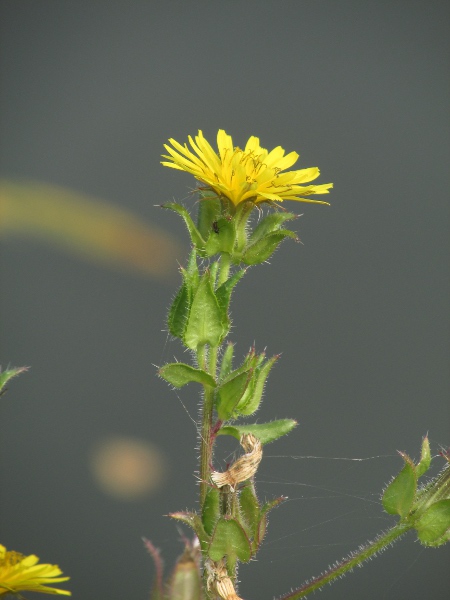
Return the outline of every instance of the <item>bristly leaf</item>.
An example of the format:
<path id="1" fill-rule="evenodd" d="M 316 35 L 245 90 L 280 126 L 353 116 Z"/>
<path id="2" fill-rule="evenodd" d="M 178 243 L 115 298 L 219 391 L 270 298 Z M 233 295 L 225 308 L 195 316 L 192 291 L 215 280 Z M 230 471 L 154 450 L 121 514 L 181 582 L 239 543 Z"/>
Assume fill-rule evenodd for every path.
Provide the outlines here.
<path id="1" fill-rule="evenodd" d="M 18 375 L 28 370 L 28 367 L 17 367 L 19 368 L 14 368 L 5 370 L 2 373 L 0 368 L 0 392 L 2 391 L 5 386 L 9 380 Z"/>
<path id="2" fill-rule="evenodd" d="M 204 371 L 183 363 L 169 363 L 159 369 L 158 374 L 176 388 L 180 388 L 191 382 L 195 382 L 212 387 L 216 387 L 216 383 L 211 375 Z"/>
<path id="3" fill-rule="evenodd" d="M 260 507 L 256 493 L 255 487 L 253 481 L 249 481 L 246 482 L 239 495 L 239 503 L 240 509 L 243 519 L 241 523 L 244 527 L 249 538 L 255 538 L 260 514 Z"/>
<path id="4" fill-rule="evenodd" d="M 254 553 L 258 549 L 262 542 L 264 537 L 267 530 L 268 522 L 268 513 L 273 509 L 280 505 L 283 502 L 287 500 L 287 498 L 283 496 L 275 499 L 264 504 L 260 512 L 260 517 L 254 541 L 253 547 Z"/>
<path id="5" fill-rule="evenodd" d="M 188 287 L 184 281 L 175 298 L 170 308 L 167 320 L 168 328 L 171 334 L 175 337 L 182 339 L 183 337 L 190 309 L 190 301 Z"/>
<path id="6" fill-rule="evenodd" d="M 166 203 L 161 206 L 164 208 L 172 210 L 178 213 L 184 220 L 191 238 L 193 245 L 201 250 L 205 247 L 205 242 L 190 216 L 188 211 L 182 206 L 176 203 Z"/>
<path id="7" fill-rule="evenodd" d="M 298 215 L 288 212 L 280 212 L 272 212 L 260 221 L 252 233 L 249 239 L 249 245 L 252 245 L 269 234 L 279 230 L 283 223 L 289 220 L 296 219 Z"/>
<path id="8" fill-rule="evenodd" d="M 198 562 L 194 553 L 191 548 L 187 546 L 183 555 L 179 558 L 167 585 L 167 600 L 199 600 L 201 597 L 201 574 L 199 568 Z"/>
<path id="9" fill-rule="evenodd" d="M 164 600 L 163 581 L 163 562 L 160 554 L 160 550 L 153 545 L 151 541 L 145 538 L 142 538 L 145 546 L 152 558 L 155 566 L 155 579 L 150 595 L 150 600 Z"/>
<path id="10" fill-rule="evenodd" d="M 402 518 L 406 517 L 410 512 L 415 496 L 417 485 L 417 480 L 414 465 L 409 462 L 405 462 L 405 466 L 402 470 L 387 487 L 383 495 L 382 500 L 383 506 L 386 512 L 390 514 L 398 514 Z"/>
<path id="11" fill-rule="evenodd" d="M 198 287 L 199 281 L 199 275 L 197 263 L 197 257 L 195 247 L 189 257 L 187 268 L 181 268 L 181 272 L 183 277 L 183 283 L 175 298 L 169 311 L 167 323 L 170 333 L 175 337 L 183 339 L 191 307 L 193 297 Z"/>
<path id="12" fill-rule="evenodd" d="M 252 265 L 261 263 L 267 260 L 274 252 L 282 241 L 287 237 L 298 239 L 295 233 L 289 230 L 280 230 L 266 236 L 247 247 L 241 259 L 245 264 Z"/>
<path id="13" fill-rule="evenodd" d="M 236 272 L 236 273 L 226 281 L 216 290 L 216 298 L 222 314 L 223 336 L 225 336 L 228 332 L 230 327 L 229 306 L 233 289 L 246 272 L 246 268 Z"/>
<path id="14" fill-rule="evenodd" d="M 208 535 L 211 535 L 215 527 L 220 516 L 220 491 L 214 487 L 209 487 L 206 494 L 205 500 L 202 507 L 202 520 L 205 530 Z"/>
<path id="15" fill-rule="evenodd" d="M 218 221 L 221 216 L 222 210 L 222 204 L 219 198 L 215 195 L 207 195 L 201 192 L 200 196 L 200 200 L 198 204 L 198 215 L 197 219 L 198 225 L 198 229 L 203 239 L 207 240 L 212 231 L 212 224 Z"/>
<path id="16" fill-rule="evenodd" d="M 261 366 L 255 369 L 250 383 L 246 393 L 237 406 L 236 410 L 239 414 L 247 416 L 253 414 L 258 408 L 261 401 L 265 383 L 271 369 L 278 358 L 278 356 L 274 356 Z"/>
<path id="17" fill-rule="evenodd" d="M 450 535 L 450 499 L 444 499 L 432 504 L 419 518 L 415 525 L 418 535 L 419 540 L 425 545 L 432 545 L 436 547 L 447 542 Z"/>
<path id="18" fill-rule="evenodd" d="M 421 454 L 420 460 L 416 467 L 416 472 L 417 478 L 421 477 L 425 473 L 426 473 L 430 466 L 431 462 L 431 457 L 430 446 L 428 436 L 425 436 L 422 441 Z"/>
<path id="19" fill-rule="evenodd" d="M 184 342 L 187 347 L 196 351 L 198 347 L 208 344 L 214 347 L 220 343 L 223 333 L 222 312 L 219 306 L 211 284 L 210 274 L 207 270 L 200 280 L 197 290 L 193 299 L 189 316 L 184 335 Z"/>
<path id="20" fill-rule="evenodd" d="M 222 381 L 229 375 L 232 369 L 232 364 L 234 352 L 234 346 L 231 342 L 228 343 L 224 353 L 222 359 L 220 370 L 219 380 Z"/>
<path id="21" fill-rule="evenodd" d="M 235 408 L 245 392 L 251 377 L 251 371 L 247 370 L 220 386 L 218 389 L 217 412 L 221 421 L 225 421 L 231 418 Z"/>
<path id="22" fill-rule="evenodd" d="M 229 518 L 220 518 L 213 533 L 208 552 L 211 559 L 215 561 L 220 561 L 225 555 L 233 563 L 238 559 L 243 562 L 248 562 L 251 557 L 251 550 L 250 543 L 241 525 L 235 519 Z"/>
<path id="23" fill-rule="evenodd" d="M 206 256 L 212 256 L 220 252 L 232 253 L 236 237 L 236 233 L 233 219 L 232 221 L 225 218 L 219 218 L 211 223 L 210 228 L 210 234 L 207 240 L 205 251 Z"/>
<path id="24" fill-rule="evenodd" d="M 297 426 L 297 421 L 290 419 L 282 419 L 266 423 L 256 424 L 242 425 L 224 426 L 218 431 L 218 435 L 230 435 L 239 440 L 243 434 L 250 433 L 257 437 L 263 445 L 271 442 L 287 434 Z"/>
<path id="25" fill-rule="evenodd" d="M 203 551 L 206 549 L 210 541 L 210 536 L 206 532 L 203 525 L 202 521 L 199 515 L 195 513 L 189 512 L 179 512 L 171 513 L 167 516 L 180 521 L 184 523 L 193 529 L 196 534 L 198 538 Z"/>

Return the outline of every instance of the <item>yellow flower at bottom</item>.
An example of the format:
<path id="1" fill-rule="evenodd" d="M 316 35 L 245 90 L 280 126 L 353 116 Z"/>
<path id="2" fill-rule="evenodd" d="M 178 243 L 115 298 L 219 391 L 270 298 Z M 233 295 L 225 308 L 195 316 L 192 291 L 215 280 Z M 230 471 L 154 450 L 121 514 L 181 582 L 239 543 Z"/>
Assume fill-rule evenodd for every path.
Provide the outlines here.
<path id="1" fill-rule="evenodd" d="M 9 594 L 14 594 L 22 591 L 41 592 L 51 594 L 71 595 L 70 591 L 62 590 L 46 586 L 46 584 L 58 583 L 70 579 L 69 577 L 60 577 L 62 573 L 58 566 L 49 564 L 39 564 L 39 558 L 34 555 L 25 556 L 15 551 L 7 551 L 3 545 L 0 545 L 0 597 Z"/>
<path id="2" fill-rule="evenodd" d="M 164 166 L 188 172 L 212 189 L 217 195 L 227 197 L 235 207 L 248 199 L 256 203 L 272 201 L 294 200 L 304 202 L 327 204 L 327 202 L 306 198 L 312 194 L 326 194 L 333 185 L 332 183 L 318 185 L 302 185 L 316 179 L 321 174 L 317 167 L 281 172 L 295 164 L 299 156 L 295 151 L 285 155 L 285 150 L 279 146 L 270 151 L 260 146 L 259 138 L 253 136 L 249 138 L 244 149 L 233 146 L 232 138 L 223 130 L 219 130 L 217 137 L 218 153 L 211 147 L 200 129 L 195 139 L 188 137 L 192 152 L 186 144 L 182 145 L 173 139 L 168 139 L 171 145 L 164 145 L 168 155 L 162 155 L 170 162 L 162 161 Z"/>

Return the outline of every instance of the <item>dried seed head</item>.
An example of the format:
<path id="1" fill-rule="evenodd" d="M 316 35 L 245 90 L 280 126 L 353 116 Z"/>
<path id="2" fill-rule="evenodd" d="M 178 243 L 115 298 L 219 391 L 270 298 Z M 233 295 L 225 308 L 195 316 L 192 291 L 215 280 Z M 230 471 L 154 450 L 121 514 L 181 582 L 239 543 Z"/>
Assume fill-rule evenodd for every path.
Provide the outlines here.
<path id="1" fill-rule="evenodd" d="M 206 567 L 208 572 L 207 587 L 209 591 L 213 591 L 224 600 L 243 600 L 236 593 L 232 581 L 228 574 L 225 564 L 221 561 L 217 562 L 209 561 Z"/>
<path id="2" fill-rule="evenodd" d="M 228 484 L 233 492 L 238 483 L 245 481 L 254 476 L 261 461 L 262 457 L 262 445 L 258 438 L 251 434 L 242 434 L 240 442 L 246 453 L 238 459 L 223 473 L 213 471 L 211 475 L 212 480 L 219 488 Z"/>

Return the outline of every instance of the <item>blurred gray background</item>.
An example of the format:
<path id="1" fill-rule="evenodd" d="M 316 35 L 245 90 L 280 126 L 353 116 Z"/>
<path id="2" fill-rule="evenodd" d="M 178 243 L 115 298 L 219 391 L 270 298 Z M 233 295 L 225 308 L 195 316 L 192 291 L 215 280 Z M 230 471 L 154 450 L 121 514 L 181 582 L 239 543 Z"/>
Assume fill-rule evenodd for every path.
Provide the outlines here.
<path id="1" fill-rule="evenodd" d="M 271 376 L 258 421 L 292 416 L 301 423 L 294 433 L 268 447 L 258 478 L 261 498 L 287 494 L 291 499 L 271 517 L 268 540 L 257 560 L 241 569 L 241 595 L 248 600 L 279 597 L 393 523 L 379 505 L 380 490 L 401 467 L 397 448 L 417 457 L 422 436 L 429 431 L 434 455 L 449 443 L 448 376 L 448 99 L 448 2 L 434 1 L 267 0 L 90 2 L 1 0 L 1 174 L 3 178 L 50 183 L 106 200 L 180 240 L 184 247 L 177 259 L 183 264 L 189 243 L 180 218 L 153 206 L 165 201 L 186 199 L 193 179 L 159 165 L 162 144 L 171 136 L 181 142 L 200 128 L 214 145 L 217 129 L 225 128 L 239 146 L 256 134 L 267 149 L 278 145 L 301 154 L 298 168 L 320 166 L 320 183 L 334 182 L 330 208 L 288 203 L 284 206 L 305 215 L 294 223 L 304 245 L 285 242 L 268 264 L 253 268 L 235 292 L 233 340 L 240 358 L 252 343 L 282 357 Z M 1 544 L 60 565 L 69 576 L 74 599 L 147 599 L 154 570 L 140 537 L 150 537 L 170 566 L 183 547 L 175 524 L 163 514 L 196 506 L 196 439 L 194 426 L 179 400 L 195 418 L 198 408 L 195 388 L 175 393 L 155 376 L 155 365 L 185 356 L 179 343 L 168 340 L 163 320 L 179 282 L 175 258 L 166 280 L 88 262 L 49 244 L 9 235 L 1 241 L 1 365 L 31 365 L 31 371 L 12 382 L 1 406 Z M 378 559 L 322 592 L 321 599 L 448 598 L 448 550 L 423 550 L 411 534 Z M 157 450 L 167 475 L 152 492 L 127 500 L 101 488 L 91 465 L 98 444 L 118 438 L 137 440 Z M 328 457 L 382 457 L 362 462 L 288 458 L 308 455 Z"/>

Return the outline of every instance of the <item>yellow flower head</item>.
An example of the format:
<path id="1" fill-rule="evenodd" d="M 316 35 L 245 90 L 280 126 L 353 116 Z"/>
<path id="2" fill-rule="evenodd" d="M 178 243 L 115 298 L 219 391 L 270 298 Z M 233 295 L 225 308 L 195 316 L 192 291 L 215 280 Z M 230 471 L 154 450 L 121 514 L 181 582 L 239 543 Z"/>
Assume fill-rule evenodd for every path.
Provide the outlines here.
<path id="1" fill-rule="evenodd" d="M 217 195 L 227 197 L 235 207 L 248 199 L 256 203 L 272 201 L 294 200 L 304 202 L 329 204 L 326 202 L 308 198 L 312 194 L 323 194 L 328 193 L 333 184 L 303 185 L 316 179 L 320 173 L 318 167 L 282 172 L 296 163 L 299 156 L 295 151 L 285 155 L 285 150 L 279 146 L 270 151 L 260 146 L 258 137 L 250 137 L 243 150 L 233 146 L 232 138 L 223 130 L 219 130 L 217 137 L 218 153 L 211 147 L 200 129 L 194 140 L 190 135 L 189 140 L 192 150 L 186 144 L 182 145 L 173 139 L 169 139 L 171 146 L 163 145 L 169 154 L 162 156 L 171 162 L 161 162 L 165 166 L 188 172 L 212 189 Z"/>
<path id="2" fill-rule="evenodd" d="M 58 566 L 47 564 L 38 564 L 39 560 L 37 556 L 33 555 L 25 556 L 17 552 L 11 551 L 7 551 L 5 547 L 0 544 L 0 597 L 9 594 L 14 594 L 21 591 L 42 592 L 50 594 L 58 594 L 70 596 L 72 592 L 49 587 L 46 584 L 58 583 L 70 579 L 69 577 L 59 577 L 62 573 Z"/>

